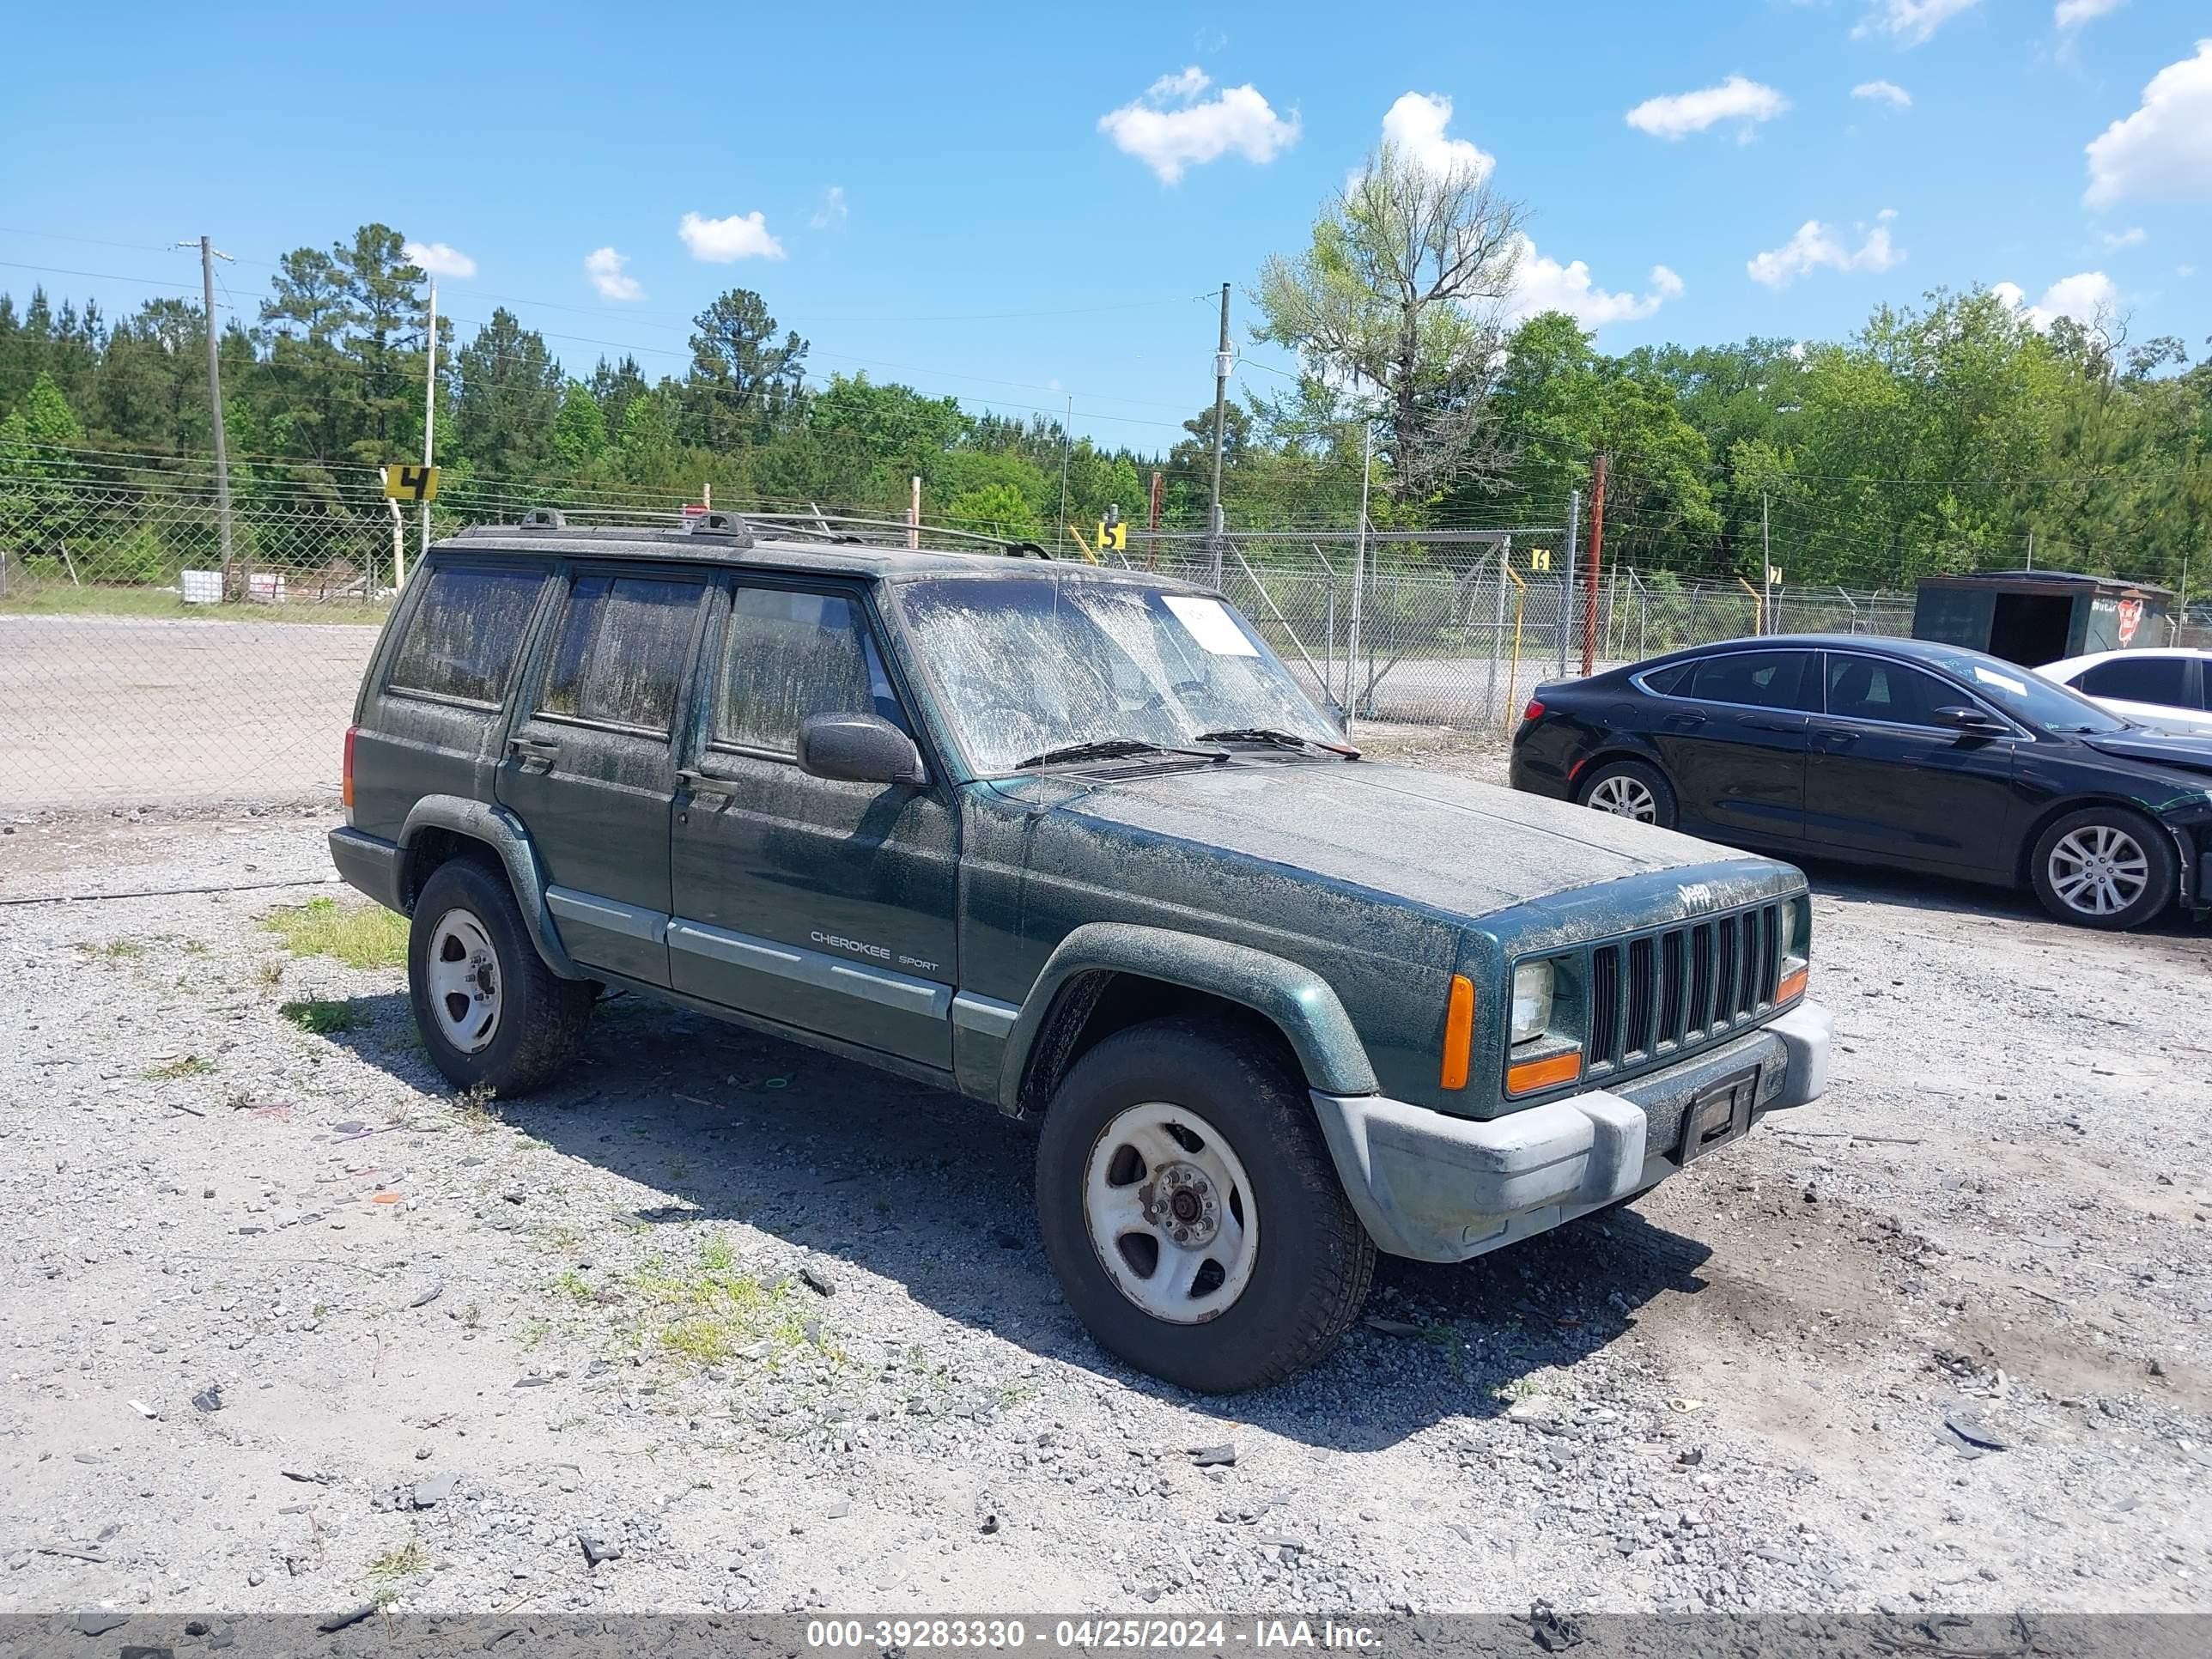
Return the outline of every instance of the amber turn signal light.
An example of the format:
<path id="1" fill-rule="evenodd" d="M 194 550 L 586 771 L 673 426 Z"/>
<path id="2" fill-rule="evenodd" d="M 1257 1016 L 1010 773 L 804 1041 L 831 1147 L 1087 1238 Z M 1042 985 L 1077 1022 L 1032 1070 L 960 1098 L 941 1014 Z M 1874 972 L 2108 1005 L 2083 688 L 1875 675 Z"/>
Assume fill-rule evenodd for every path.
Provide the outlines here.
<path id="1" fill-rule="evenodd" d="M 1801 967 L 1784 975 L 1780 981 L 1776 994 L 1777 1003 L 1788 1002 L 1801 995 L 1807 988 L 1809 976 L 1808 969 Z"/>
<path id="2" fill-rule="evenodd" d="M 1580 1074 L 1583 1059 L 1578 1050 L 1519 1063 L 1508 1067 L 1505 1087 L 1510 1095 L 1523 1094 L 1562 1083 L 1574 1081 Z"/>
<path id="3" fill-rule="evenodd" d="M 1456 975 L 1450 980 L 1440 1073 L 1440 1086 L 1447 1091 L 1465 1088 L 1469 1076 L 1475 1000 L 1474 985 L 1467 976 Z"/>

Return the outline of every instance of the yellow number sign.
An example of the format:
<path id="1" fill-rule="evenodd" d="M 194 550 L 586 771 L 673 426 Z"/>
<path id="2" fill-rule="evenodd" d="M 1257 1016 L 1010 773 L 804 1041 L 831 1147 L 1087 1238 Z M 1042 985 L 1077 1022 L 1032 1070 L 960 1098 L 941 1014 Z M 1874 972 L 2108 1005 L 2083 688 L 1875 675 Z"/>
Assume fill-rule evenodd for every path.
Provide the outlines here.
<path id="1" fill-rule="evenodd" d="M 384 492 L 390 499 L 419 502 L 434 501 L 437 497 L 440 471 L 439 467 L 414 465 L 397 465 L 384 467 Z"/>
<path id="2" fill-rule="evenodd" d="M 1540 548 L 1530 550 L 1530 569 L 1534 572 L 1548 572 L 1551 568 L 1551 550 Z"/>
<path id="3" fill-rule="evenodd" d="M 1125 551 L 1127 547 L 1127 521 L 1109 522 L 1103 520 L 1098 521 L 1097 544 L 1100 551 L 1107 550 Z"/>

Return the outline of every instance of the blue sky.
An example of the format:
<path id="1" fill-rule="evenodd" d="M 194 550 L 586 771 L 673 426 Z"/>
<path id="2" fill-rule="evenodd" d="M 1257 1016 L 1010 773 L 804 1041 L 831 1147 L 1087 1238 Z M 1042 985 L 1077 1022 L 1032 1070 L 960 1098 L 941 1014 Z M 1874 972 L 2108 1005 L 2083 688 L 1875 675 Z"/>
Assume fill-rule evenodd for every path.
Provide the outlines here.
<path id="1" fill-rule="evenodd" d="M 198 273 L 167 242 L 205 230 L 237 258 L 226 291 L 250 312 L 281 252 L 379 218 L 467 262 L 441 280 L 441 307 L 469 326 L 507 303 L 578 373 L 628 347 L 652 374 L 681 369 L 687 318 L 726 286 L 751 286 L 813 343 L 812 369 L 899 379 L 980 407 L 1064 409 L 1100 440 L 1164 447 L 1211 396 L 1214 289 L 1232 281 L 1243 386 L 1279 387 L 1280 352 L 1249 346 L 1246 288 L 1267 252 L 1300 248 L 1316 208 L 1385 131 L 1440 161 L 1472 159 L 1533 213 L 1523 303 L 1562 300 L 1601 326 L 1603 345 L 1846 333 L 1880 301 L 1910 301 L 1929 286 L 2007 283 L 2044 313 L 2106 303 L 2130 316 L 2131 337 L 2179 333 L 2199 356 L 2212 326 L 2211 12 L 2180 0 L 1599 0 L 1563 4 L 1018 6 L 451 5 L 419 13 L 296 6 L 103 5 L 42 6 L 10 21 L 10 90 L 0 135 L 0 289 L 97 296 L 111 315 Z"/>

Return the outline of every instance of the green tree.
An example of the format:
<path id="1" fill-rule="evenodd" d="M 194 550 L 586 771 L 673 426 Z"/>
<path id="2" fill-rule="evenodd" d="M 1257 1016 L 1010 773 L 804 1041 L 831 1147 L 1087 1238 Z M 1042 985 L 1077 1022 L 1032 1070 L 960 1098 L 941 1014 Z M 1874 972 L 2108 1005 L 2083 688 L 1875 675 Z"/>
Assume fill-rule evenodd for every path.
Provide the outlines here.
<path id="1" fill-rule="evenodd" d="M 1306 252 L 1295 260 L 1271 255 L 1254 296 L 1266 319 L 1255 337 L 1291 348 L 1320 385 L 1379 401 L 1390 491 L 1402 501 L 1488 465 L 1489 387 L 1502 334 L 1499 307 L 1510 295 L 1523 240 L 1519 206 L 1492 195 L 1482 168 L 1464 161 L 1437 169 L 1386 141 L 1320 212 Z"/>
<path id="2" fill-rule="evenodd" d="M 520 480 L 541 471 L 551 448 L 556 417 L 563 411 L 562 374 L 539 333 L 523 327 L 513 313 L 501 306 L 460 354 L 457 364 L 459 382 L 454 412 L 453 449 L 469 460 L 480 476 Z"/>
<path id="3" fill-rule="evenodd" d="M 808 343 L 787 331 L 780 343 L 775 339 L 778 325 L 757 292 L 740 289 L 726 291 L 695 318 L 690 343 L 694 356 L 685 396 L 684 436 L 687 441 L 716 451 L 728 450 L 766 439 L 777 419 L 799 404 Z"/>
<path id="4" fill-rule="evenodd" d="M 970 489 L 953 497 L 945 507 L 945 515 L 962 526 L 982 529 L 1015 540 L 1039 540 L 1042 533 L 1028 501 L 1020 490 L 1006 483 L 994 483 Z"/>
<path id="5" fill-rule="evenodd" d="M 580 381 L 567 382 L 549 441 L 550 456 L 554 465 L 566 474 L 582 474 L 596 468 L 606 453 L 609 441 L 606 419 L 590 387 Z"/>
<path id="6" fill-rule="evenodd" d="M 658 389 L 632 398 L 627 407 L 617 446 L 617 467 L 625 482 L 653 488 L 678 488 L 681 483 L 681 457 L 672 395 Z"/>

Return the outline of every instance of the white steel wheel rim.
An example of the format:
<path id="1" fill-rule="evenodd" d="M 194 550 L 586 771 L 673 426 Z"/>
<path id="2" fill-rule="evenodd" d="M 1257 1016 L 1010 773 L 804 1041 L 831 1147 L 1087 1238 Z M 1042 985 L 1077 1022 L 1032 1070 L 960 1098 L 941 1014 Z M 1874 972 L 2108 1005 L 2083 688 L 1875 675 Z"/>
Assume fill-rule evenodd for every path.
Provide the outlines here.
<path id="1" fill-rule="evenodd" d="M 1131 1106 L 1116 1114 L 1094 1141 L 1085 1170 L 1084 1211 L 1087 1231 L 1100 1262 L 1122 1295 L 1147 1315 L 1171 1324 L 1194 1325 L 1216 1318 L 1234 1304 L 1249 1283 L 1259 1245 L 1259 1219 L 1248 1174 L 1233 1149 L 1206 1119 L 1185 1107 L 1155 1101 Z"/>
<path id="2" fill-rule="evenodd" d="M 496 950 L 482 920 L 467 908 L 455 908 L 440 916 L 431 933 L 425 959 L 425 980 L 430 1006 L 442 1038 L 464 1054 L 478 1053 L 493 1041 L 498 1030 L 503 1002 L 504 976 Z"/>
<path id="3" fill-rule="evenodd" d="M 2141 898 L 2149 884 L 2150 869 L 2148 855 L 2132 834 L 2110 824 L 2089 824 L 2068 833 L 2051 848 L 2045 870 L 2052 889 L 2069 908 L 2087 915 L 2107 917 L 2121 913 Z"/>
<path id="4" fill-rule="evenodd" d="M 1656 823 L 1657 803 L 1652 790 L 1632 774 L 1621 773 L 1601 780 L 1590 791 L 1586 805 L 1601 811 L 1644 823 Z"/>

